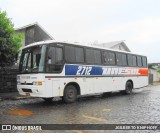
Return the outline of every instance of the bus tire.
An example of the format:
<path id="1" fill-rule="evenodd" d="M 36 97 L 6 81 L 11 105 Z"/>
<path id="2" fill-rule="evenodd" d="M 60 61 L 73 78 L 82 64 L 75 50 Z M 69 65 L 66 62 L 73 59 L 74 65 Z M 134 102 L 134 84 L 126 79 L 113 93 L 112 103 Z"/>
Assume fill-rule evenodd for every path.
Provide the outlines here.
<path id="1" fill-rule="evenodd" d="M 65 89 L 64 92 L 63 99 L 65 103 L 72 103 L 76 101 L 77 99 L 77 91 L 76 87 L 72 85 L 68 85 Z"/>
<path id="2" fill-rule="evenodd" d="M 44 98 L 42 99 L 46 102 L 52 102 L 53 98 Z"/>
<path id="3" fill-rule="evenodd" d="M 125 90 L 125 94 L 129 94 L 128 95 L 132 94 L 133 85 L 131 81 L 127 81 L 126 84 Z"/>

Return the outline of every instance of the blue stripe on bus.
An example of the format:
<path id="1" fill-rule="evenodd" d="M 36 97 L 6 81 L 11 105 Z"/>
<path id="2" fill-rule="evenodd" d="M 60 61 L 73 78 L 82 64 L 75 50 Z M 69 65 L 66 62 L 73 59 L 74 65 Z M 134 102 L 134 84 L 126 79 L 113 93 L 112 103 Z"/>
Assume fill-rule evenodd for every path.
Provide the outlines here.
<path id="1" fill-rule="evenodd" d="M 102 67 L 96 66 L 85 66 L 79 65 L 81 66 L 75 65 L 66 65 L 65 68 L 65 75 L 102 75 L 103 72 Z"/>
<path id="2" fill-rule="evenodd" d="M 68 76 L 85 76 L 83 75 L 88 76 L 102 76 L 100 75 L 107 76 L 122 76 L 126 75 L 124 76 L 133 75 L 147 75 L 145 76 L 149 75 L 147 73 L 145 74 L 141 74 L 140 68 L 141 69 L 145 71 L 148 71 L 147 68 L 143 68 L 129 67 L 122 67 L 118 66 L 120 67 L 108 66 L 97 66 L 81 65 L 65 65 L 65 75 Z"/>

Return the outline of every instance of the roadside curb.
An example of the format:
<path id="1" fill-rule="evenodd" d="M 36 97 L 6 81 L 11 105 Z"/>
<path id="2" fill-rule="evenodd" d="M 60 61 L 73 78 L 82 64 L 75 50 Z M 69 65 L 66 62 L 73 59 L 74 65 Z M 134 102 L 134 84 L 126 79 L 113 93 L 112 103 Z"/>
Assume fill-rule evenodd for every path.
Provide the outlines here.
<path id="1" fill-rule="evenodd" d="M 0 101 L 9 100 L 16 100 L 29 99 L 35 99 L 37 97 L 24 97 L 19 96 L 15 97 L 11 97 L 7 98 L 9 97 L 3 97 L 5 98 L 0 97 Z"/>
<path id="2" fill-rule="evenodd" d="M 150 87 L 157 86 L 159 86 L 160 84 L 160 83 L 154 84 L 155 83 L 147 85 Z"/>

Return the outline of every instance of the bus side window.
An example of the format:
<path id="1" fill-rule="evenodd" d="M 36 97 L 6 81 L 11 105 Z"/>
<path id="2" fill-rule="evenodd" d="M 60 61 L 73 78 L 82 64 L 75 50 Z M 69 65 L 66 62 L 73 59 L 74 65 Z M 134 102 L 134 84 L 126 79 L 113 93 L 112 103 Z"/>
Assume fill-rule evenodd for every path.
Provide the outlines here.
<path id="1" fill-rule="evenodd" d="M 55 47 L 50 47 L 48 51 L 47 62 L 47 64 L 55 64 Z"/>
<path id="2" fill-rule="evenodd" d="M 104 51 L 103 54 L 103 62 L 105 65 L 109 64 L 109 55 L 107 51 Z"/>
<path id="3" fill-rule="evenodd" d="M 56 51 L 56 64 L 58 65 L 62 65 L 63 63 L 63 52 L 62 48 L 58 48 L 57 46 Z"/>
<path id="4" fill-rule="evenodd" d="M 133 59 L 133 66 L 137 66 L 137 63 L 136 56 L 133 55 L 132 57 Z"/>
<path id="5" fill-rule="evenodd" d="M 137 58 L 138 66 L 141 67 L 142 65 L 142 60 L 140 56 L 137 56 Z"/>
<path id="6" fill-rule="evenodd" d="M 127 55 L 128 63 L 129 66 L 133 66 L 133 56 L 131 55 Z"/>
<path id="7" fill-rule="evenodd" d="M 90 64 L 94 64 L 94 53 L 93 49 L 88 49 L 87 47 L 86 52 L 86 62 Z"/>
<path id="8" fill-rule="evenodd" d="M 146 57 L 142 57 L 142 61 L 143 67 L 147 67 L 147 58 Z"/>
<path id="9" fill-rule="evenodd" d="M 84 49 L 79 47 L 75 47 L 75 55 L 76 61 L 74 62 L 79 63 L 84 63 Z"/>
<path id="10" fill-rule="evenodd" d="M 115 65 L 115 53 L 111 52 L 109 52 L 109 61 L 111 65 Z"/>
<path id="11" fill-rule="evenodd" d="M 115 53 L 114 52 L 104 51 L 103 54 L 103 63 L 106 65 L 115 65 L 116 60 L 115 59 Z"/>
<path id="12" fill-rule="evenodd" d="M 48 51 L 47 58 L 47 67 L 46 71 L 49 72 L 56 72 L 54 71 L 58 72 L 61 71 L 61 70 L 63 66 L 63 52 L 62 48 L 56 47 L 50 47 Z"/>
<path id="13" fill-rule="evenodd" d="M 120 53 L 116 53 L 116 59 L 117 65 L 122 65 L 122 54 Z"/>
<path id="14" fill-rule="evenodd" d="M 101 54 L 100 50 L 94 50 L 94 63 L 97 64 L 101 64 Z"/>
<path id="15" fill-rule="evenodd" d="M 126 54 L 122 54 L 122 65 L 125 66 L 127 65 L 127 58 Z"/>
<path id="16" fill-rule="evenodd" d="M 67 63 L 74 63 L 76 60 L 75 52 L 75 48 L 72 46 L 65 46 L 65 58 Z"/>
<path id="17" fill-rule="evenodd" d="M 101 51 L 100 50 L 90 49 L 86 49 L 86 62 L 90 64 L 101 64 Z"/>

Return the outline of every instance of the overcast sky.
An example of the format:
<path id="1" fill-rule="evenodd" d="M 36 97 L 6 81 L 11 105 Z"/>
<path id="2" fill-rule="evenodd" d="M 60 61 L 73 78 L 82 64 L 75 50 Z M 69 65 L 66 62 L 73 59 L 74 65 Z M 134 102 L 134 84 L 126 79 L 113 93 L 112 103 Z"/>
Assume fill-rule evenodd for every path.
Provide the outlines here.
<path id="1" fill-rule="evenodd" d="M 16 28 L 32 23 L 37 22 L 52 36 L 57 40 L 76 42 L 88 44 L 98 40 L 98 43 L 102 43 L 114 41 L 125 40 L 125 42 L 131 51 L 141 54 L 147 55 L 149 62 L 160 62 L 160 0 L 0 0 L 0 9 L 3 11 L 7 11 L 8 17 L 12 18 L 12 22 L 13 22 Z"/>

